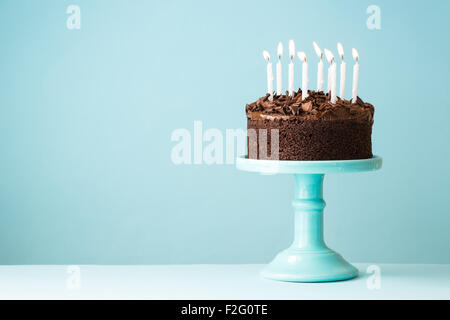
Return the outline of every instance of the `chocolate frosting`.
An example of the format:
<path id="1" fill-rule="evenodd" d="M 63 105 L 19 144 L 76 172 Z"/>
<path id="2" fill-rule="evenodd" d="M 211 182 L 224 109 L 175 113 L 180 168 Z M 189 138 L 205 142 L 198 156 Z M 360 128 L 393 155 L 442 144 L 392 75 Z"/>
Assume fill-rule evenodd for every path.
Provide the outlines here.
<path id="1" fill-rule="evenodd" d="M 366 103 L 357 96 L 357 100 L 354 104 L 349 100 L 341 99 L 338 97 L 335 104 L 331 104 L 329 95 L 321 91 L 308 91 L 308 97 L 302 101 L 302 93 L 300 88 L 293 96 L 289 96 L 287 91 L 285 95 L 274 95 L 273 100 L 269 101 L 269 93 L 254 102 L 246 105 L 246 111 L 247 117 L 255 120 L 258 119 L 270 120 L 279 119 L 288 120 L 298 118 L 312 120 L 334 120 L 357 119 L 373 122 L 374 107 L 370 103 Z"/>

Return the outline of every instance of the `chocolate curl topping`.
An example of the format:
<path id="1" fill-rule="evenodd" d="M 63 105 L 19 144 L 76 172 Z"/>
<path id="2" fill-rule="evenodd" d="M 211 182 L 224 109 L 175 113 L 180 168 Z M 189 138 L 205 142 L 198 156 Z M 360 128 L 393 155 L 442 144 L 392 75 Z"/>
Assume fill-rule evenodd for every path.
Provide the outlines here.
<path id="1" fill-rule="evenodd" d="M 351 100 L 345 100 L 338 97 L 336 104 L 331 104 L 329 95 L 324 93 L 323 91 L 312 91 L 308 90 L 308 97 L 302 101 L 302 92 L 300 88 L 297 92 L 294 92 L 293 96 L 289 96 L 288 91 L 283 95 L 274 95 L 272 102 L 268 99 L 269 93 L 250 104 L 246 104 L 246 112 L 260 112 L 269 114 L 288 115 L 333 115 L 344 114 L 353 115 L 361 113 L 368 114 L 373 118 L 374 108 L 370 103 L 366 103 L 358 97 L 356 103 L 352 103 Z"/>

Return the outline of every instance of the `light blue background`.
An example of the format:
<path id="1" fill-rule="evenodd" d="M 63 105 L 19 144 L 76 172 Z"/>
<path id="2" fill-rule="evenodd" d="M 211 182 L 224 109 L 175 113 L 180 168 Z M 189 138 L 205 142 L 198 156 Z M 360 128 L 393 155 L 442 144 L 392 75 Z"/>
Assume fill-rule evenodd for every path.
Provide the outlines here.
<path id="1" fill-rule="evenodd" d="M 311 62 L 311 83 L 315 84 L 316 59 L 313 55 L 312 40 L 336 52 L 336 41 L 343 42 L 351 78 L 350 48 L 357 47 L 360 54 L 360 97 L 374 104 L 376 110 L 373 136 L 374 152 L 384 157 L 384 168 L 379 172 L 329 176 L 325 177 L 325 227 L 327 243 L 351 261 L 376 262 L 450 263 L 450 167 L 449 42 L 448 38 L 450 6 L 448 1 L 132 1 L 81 0 L 61 1 L 2 1 L 0 8 L 0 264 L 72 264 L 243 263 L 266 262 L 291 242 L 293 233 L 293 179 L 289 176 L 263 176 L 237 171 L 233 165 L 173 165 L 170 158 L 172 130 L 179 128 L 193 129 L 193 120 L 202 120 L 204 128 L 245 128 L 244 106 L 266 92 L 265 65 L 261 52 L 266 48 L 274 56 L 277 42 L 295 39 L 298 50 L 305 50 Z M 81 7 L 81 30 L 67 30 L 65 10 L 70 3 Z M 371 3 L 381 7 L 381 30 L 368 30 L 366 9 Z M 350 80 L 347 84 L 347 96 L 351 90 Z"/>

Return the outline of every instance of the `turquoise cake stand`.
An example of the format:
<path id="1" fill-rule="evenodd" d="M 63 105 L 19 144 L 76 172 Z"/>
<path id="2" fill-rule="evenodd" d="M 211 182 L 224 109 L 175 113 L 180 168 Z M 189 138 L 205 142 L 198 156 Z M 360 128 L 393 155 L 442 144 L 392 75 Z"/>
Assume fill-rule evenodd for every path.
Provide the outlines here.
<path id="1" fill-rule="evenodd" d="M 293 174 L 295 181 L 295 196 L 292 204 L 295 212 L 295 219 L 294 240 L 291 246 L 277 255 L 274 260 L 263 269 L 261 273 L 263 277 L 275 280 L 299 282 L 312 282 L 335 281 L 349 279 L 358 276 L 358 270 L 337 253 L 326 246 L 323 236 L 323 211 L 325 204 L 323 197 L 323 180 L 325 174 L 371 171 L 381 168 L 382 160 L 378 155 L 370 159 L 335 161 L 285 161 L 249 159 L 245 157 L 237 158 L 237 169 L 264 174 Z"/>

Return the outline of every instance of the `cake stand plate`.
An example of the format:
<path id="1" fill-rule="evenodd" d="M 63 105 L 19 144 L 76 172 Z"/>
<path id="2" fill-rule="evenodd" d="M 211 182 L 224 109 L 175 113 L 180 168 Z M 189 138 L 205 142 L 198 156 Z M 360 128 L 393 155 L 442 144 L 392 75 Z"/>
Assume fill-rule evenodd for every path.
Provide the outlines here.
<path id="1" fill-rule="evenodd" d="M 370 159 L 334 161 L 286 161 L 249 159 L 245 157 L 237 158 L 236 168 L 244 171 L 257 172 L 263 174 L 293 174 L 295 181 L 295 196 L 292 203 L 295 211 L 295 219 L 294 240 L 291 246 L 277 255 L 274 260 L 262 270 L 261 275 L 266 278 L 275 280 L 299 282 L 312 282 L 335 281 L 349 279 L 358 276 L 358 270 L 344 259 L 341 255 L 330 249 L 326 246 L 323 236 L 323 211 L 325 204 L 323 197 L 323 180 L 325 174 L 371 171 L 381 168 L 383 158 L 375 156 Z"/>

